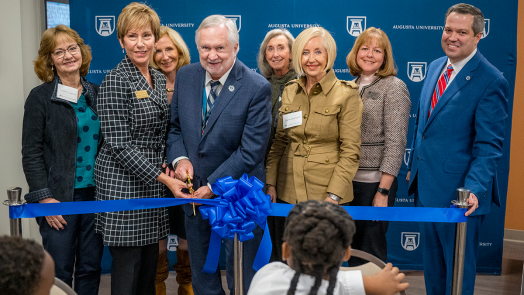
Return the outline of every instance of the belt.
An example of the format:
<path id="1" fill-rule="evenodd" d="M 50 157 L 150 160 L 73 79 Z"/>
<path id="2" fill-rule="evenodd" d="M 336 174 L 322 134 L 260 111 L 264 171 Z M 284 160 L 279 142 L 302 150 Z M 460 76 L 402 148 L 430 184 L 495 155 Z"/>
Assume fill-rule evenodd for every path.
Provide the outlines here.
<path id="1" fill-rule="evenodd" d="M 337 151 L 339 151 L 339 144 L 336 142 L 327 143 L 319 144 L 312 144 L 292 142 L 290 150 L 294 153 L 295 156 L 309 157 L 309 155 L 314 154 L 319 154 Z"/>

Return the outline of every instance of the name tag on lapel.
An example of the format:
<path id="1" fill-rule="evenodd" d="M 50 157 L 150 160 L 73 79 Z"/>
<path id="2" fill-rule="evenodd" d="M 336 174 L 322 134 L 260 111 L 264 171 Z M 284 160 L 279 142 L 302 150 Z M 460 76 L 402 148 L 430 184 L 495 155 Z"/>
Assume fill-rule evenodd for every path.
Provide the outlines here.
<path id="1" fill-rule="evenodd" d="M 148 98 L 148 94 L 146 90 L 138 90 L 140 91 L 135 91 L 135 94 L 138 99 L 147 98 Z"/>
<path id="2" fill-rule="evenodd" d="M 57 91 L 57 97 L 71 102 L 73 103 L 77 103 L 78 99 L 78 94 L 79 90 L 75 88 L 60 84 L 58 84 Z"/>
<path id="3" fill-rule="evenodd" d="M 371 98 L 371 99 L 375 100 L 379 98 L 379 94 L 380 93 L 371 91 L 367 93 L 367 97 Z"/>
<path id="4" fill-rule="evenodd" d="M 291 113 L 284 115 L 283 116 L 283 129 L 285 129 L 297 126 L 302 125 L 302 111 L 298 111 L 296 112 Z"/>

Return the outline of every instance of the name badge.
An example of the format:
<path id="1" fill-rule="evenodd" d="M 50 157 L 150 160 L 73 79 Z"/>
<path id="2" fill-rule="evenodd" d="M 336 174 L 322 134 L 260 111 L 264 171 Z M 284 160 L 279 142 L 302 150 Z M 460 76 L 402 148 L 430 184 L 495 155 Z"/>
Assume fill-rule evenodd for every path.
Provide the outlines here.
<path id="1" fill-rule="evenodd" d="M 140 91 L 135 91 L 135 94 L 138 99 L 147 98 L 148 98 L 148 94 L 146 90 L 138 90 Z"/>
<path id="2" fill-rule="evenodd" d="M 71 87 L 60 84 L 58 84 L 57 91 L 57 97 L 71 102 L 76 103 L 78 102 L 78 94 L 79 90 L 76 88 Z"/>
<path id="3" fill-rule="evenodd" d="M 285 129 L 297 126 L 302 125 L 302 111 L 298 111 L 289 114 L 283 115 L 283 128 Z"/>

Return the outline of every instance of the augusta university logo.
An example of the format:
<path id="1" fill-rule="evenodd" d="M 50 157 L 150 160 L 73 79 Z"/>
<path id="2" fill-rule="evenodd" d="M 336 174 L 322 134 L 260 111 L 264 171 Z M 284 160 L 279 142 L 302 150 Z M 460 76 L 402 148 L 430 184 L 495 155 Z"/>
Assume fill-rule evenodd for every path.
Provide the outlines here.
<path id="1" fill-rule="evenodd" d="M 114 32 L 115 28 L 115 16 L 96 16 L 95 19 L 96 30 L 98 34 L 105 37 L 109 36 Z"/>
<path id="2" fill-rule="evenodd" d="M 358 37 L 366 28 L 366 17 L 364 16 L 347 16 L 347 30 L 350 35 L 354 37 Z"/>
<path id="3" fill-rule="evenodd" d="M 488 36 L 490 29 L 490 19 L 484 19 L 485 26 L 483 31 L 482 34 L 481 39 L 482 39 Z"/>
<path id="4" fill-rule="evenodd" d="M 404 162 L 407 167 L 409 165 L 409 161 L 411 152 L 411 149 L 410 148 L 406 148 L 405 151 L 404 158 Z"/>
<path id="5" fill-rule="evenodd" d="M 427 63 L 425 62 L 408 62 L 407 70 L 407 74 L 410 80 L 414 82 L 418 82 L 422 81 L 426 77 Z"/>
<path id="6" fill-rule="evenodd" d="M 240 32 L 241 26 L 241 15 L 224 15 L 224 17 L 225 17 L 232 20 L 235 25 L 237 26 L 238 32 Z"/>
<path id="7" fill-rule="evenodd" d="M 412 251 L 418 248 L 420 240 L 420 233 L 416 232 L 402 232 L 401 235 L 401 244 L 404 249 L 408 251 Z"/>

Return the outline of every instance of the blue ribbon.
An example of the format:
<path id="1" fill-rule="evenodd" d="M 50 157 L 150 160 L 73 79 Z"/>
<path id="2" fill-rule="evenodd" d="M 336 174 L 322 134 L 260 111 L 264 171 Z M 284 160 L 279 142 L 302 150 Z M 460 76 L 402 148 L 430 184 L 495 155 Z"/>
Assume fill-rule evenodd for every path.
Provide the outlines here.
<path id="1" fill-rule="evenodd" d="M 152 198 L 150 199 L 141 199 L 98 201 L 67 202 L 61 203 L 47 203 L 45 204 L 33 203 L 15 206 L 9 206 L 9 218 L 13 219 L 57 215 L 67 215 L 97 213 L 144 209 L 148 209 L 181 205 L 186 203 L 195 202 L 207 205 L 219 205 L 215 199 L 186 199 L 164 198 Z M 451 223 L 466 222 L 467 218 L 464 215 L 466 209 L 455 208 L 401 207 L 376 207 L 342 206 L 355 220 L 403 221 L 404 222 L 438 222 Z M 273 211 L 269 216 L 277 216 L 286 217 L 291 209 L 294 205 L 289 204 L 271 203 Z"/>
<path id="2" fill-rule="evenodd" d="M 205 219 L 209 219 L 212 229 L 207 259 L 203 272 L 214 273 L 217 268 L 222 238 L 234 239 L 235 232 L 239 234 L 240 241 L 245 241 L 254 237 L 252 231 L 258 225 L 265 230 L 253 266 L 256 271 L 268 262 L 272 249 L 271 240 L 266 219 L 268 215 L 286 217 L 294 205 L 286 204 L 270 203 L 270 198 L 261 191 L 263 185 L 256 177 L 248 178 L 245 173 L 240 180 L 235 180 L 230 177 L 222 178 L 212 185 L 213 191 L 221 197 L 213 199 L 192 199 L 158 198 L 120 200 L 71 202 L 38 204 L 39 203 L 9 206 L 9 215 L 10 219 L 37 217 L 42 216 L 83 214 L 148 209 L 175 206 L 193 202 L 200 203 L 207 206 L 200 207 L 200 212 Z M 401 207 L 350 207 L 342 207 L 356 220 L 400 221 L 413 222 L 438 222 L 451 223 L 466 222 L 468 218 L 464 216 L 466 209 L 453 208 Z"/>
<path id="3" fill-rule="evenodd" d="M 434 222 L 453 223 L 466 222 L 468 217 L 464 216 L 467 209 L 453 208 L 441 208 L 419 207 L 415 208 L 411 207 L 382 207 L 360 206 L 341 206 L 356 220 L 396 221 L 413 222 Z M 273 204 L 273 211 L 271 216 L 287 216 L 294 205 L 290 204 Z"/>
<path id="4" fill-rule="evenodd" d="M 269 195 L 265 195 L 262 190 L 264 184 L 255 177 L 248 178 L 248 174 L 244 174 L 239 180 L 235 180 L 230 176 L 219 179 L 212 185 L 212 190 L 218 197 L 214 199 L 220 203 L 210 206 L 203 206 L 199 208 L 202 215 L 203 219 L 209 219 L 212 230 L 207 258 L 202 272 L 211 273 L 215 273 L 218 265 L 218 260 L 220 253 L 220 246 L 222 238 L 234 240 L 236 233 L 241 242 L 254 238 L 253 230 L 255 229 L 257 224 L 264 229 L 264 234 L 252 267 L 257 270 L 268 263 L 271 254 L 272 248 L 271 240 L 266 220 L 272 209 L 272 204 Z"/>
<path id="5" fill-rule="evenodd" d="M 174 206 L 180 205 L 192 202 L 196 202 L 208 205 L 214 205 L 219 203 L 213 199 L 187 199 L 165 198 L 149 198 L 145 199 L 114 200 L 102 201 L 88 201 L 74 202 L 52 203 L 38 204 L 40 203 L 33 203 L 16 206 L 9 206 L 9 217 L 12 219 L 59 215 L 66 215 L 83 214 L 107 212 L 123 211 L 143 209 L 149 209 Z"/>

